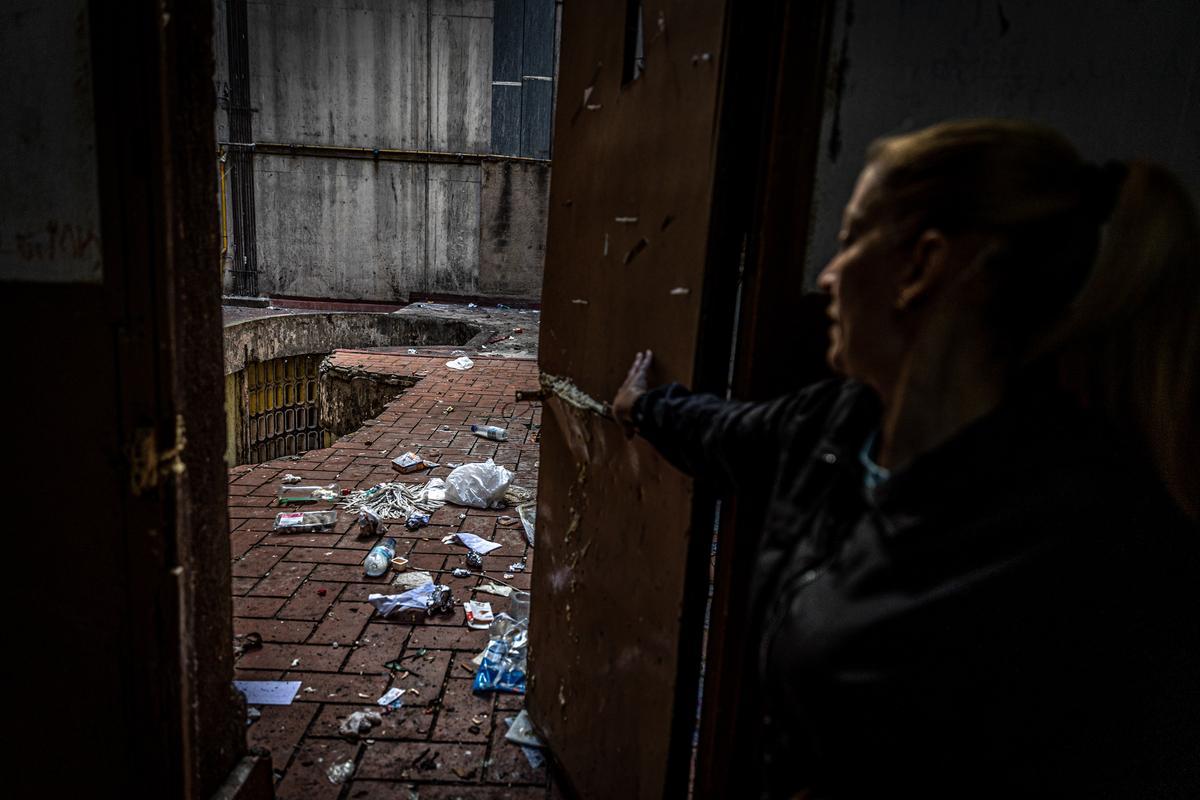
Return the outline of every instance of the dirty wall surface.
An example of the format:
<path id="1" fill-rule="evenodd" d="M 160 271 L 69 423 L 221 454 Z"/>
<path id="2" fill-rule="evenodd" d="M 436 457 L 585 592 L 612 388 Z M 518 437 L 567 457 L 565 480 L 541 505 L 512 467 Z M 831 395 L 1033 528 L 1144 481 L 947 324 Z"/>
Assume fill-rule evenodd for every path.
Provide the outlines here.
<path id="1" fill-rule="evenodd" d="M 537 300 L 540 292 L 549 183 L 549 107 L 552 102 L 557 44 L 554 0 L 493 3 L 489 0 L 367 0 L 344 7 L 325 0 L 282 0 L 247 4 L 249 77 L 255 144 L 254 202 L 260 293 L 266 295 L 394 302 L 419 294 Z M 227 83 L 226 0 L 217 0 L 218 22 L 215 41 L 217 95 Z M 228 142 L 226 113 L 217 112 L 218 142 Z M 233 264 L 243 244 L 227 240 L 225 262 Z M 228 226 L 232 231 L 232 202 L 224 203 Z"/>

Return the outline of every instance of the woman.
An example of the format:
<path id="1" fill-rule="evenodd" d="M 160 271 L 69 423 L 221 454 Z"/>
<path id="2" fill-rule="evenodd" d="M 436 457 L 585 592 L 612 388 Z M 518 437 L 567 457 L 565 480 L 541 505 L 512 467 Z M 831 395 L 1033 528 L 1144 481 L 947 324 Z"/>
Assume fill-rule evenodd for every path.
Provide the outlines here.
<path id="1" fill-rule="evenodd" d="M 1195 208 L 1169 172 L 1146 163 L 1092 167 L 1056 132 L 1014 121 L 978 120 L 949 123 L 874 143 L 844 215 L 839 251 L 817 280 L 831 296 L 829 363 L 844 376 L 770 403 L 727 402 L 673 385 L 647 390 L 651 353 L 639 354 L 613 403 L 614 415 L 682 469 L 767 506 L 751 593 L 763 726 L 764 790 L 774 797 L 983 796 L 1200 797 L 1200 536 L 1180 505 L 1195 513 L 1195 439 L 1199 246 Z"/>

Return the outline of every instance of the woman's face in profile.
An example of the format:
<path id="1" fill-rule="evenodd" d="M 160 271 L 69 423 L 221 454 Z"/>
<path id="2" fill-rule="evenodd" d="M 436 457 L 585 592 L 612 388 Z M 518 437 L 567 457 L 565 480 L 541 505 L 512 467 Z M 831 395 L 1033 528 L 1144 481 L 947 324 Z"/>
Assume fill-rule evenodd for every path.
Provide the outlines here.
<path id="1" fill-rule="evenodd" d="M 863 382 L 882 392 L 893 383 L 905 345 L 905 338 L 898 323 L 896 307 L 899 285 L 901 251 L 887 225 L 886 200 L 882 195 L 878 167 L 868 165 L 860 175 L 852 196 L 844 212 L 837 253 L 818 276 L 817 286 L 831 296 L 828 313 L 832 321 L 827 359 L 833 369 L 846 376 Z"/>

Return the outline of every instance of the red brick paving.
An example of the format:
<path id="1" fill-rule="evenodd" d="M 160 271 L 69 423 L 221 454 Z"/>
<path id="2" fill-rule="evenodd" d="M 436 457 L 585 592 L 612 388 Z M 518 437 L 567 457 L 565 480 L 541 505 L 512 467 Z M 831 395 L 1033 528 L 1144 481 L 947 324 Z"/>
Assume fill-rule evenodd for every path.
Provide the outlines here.
<path id="1" fill-rule="evenodd" d="M 336 482 L 342 488 L 366 488 L 385 480 L 421 481 L 449 474 L 448 466 L 423 474 L 398 476 L 388 462 L 409 449 L 439 463 L 484 461 L 490 456 L 514 472 L 516 485 L 536 488 L 538 453 L 529 425 L 540 426 L 540 407 L 512 401 L 516 390 L 538 388 L 535 361 L 476 358 L 474 369 L 459 373 L 443 366 L 450 356 L 426 357 L 371 350 L 334 352 L 334 363 L 377 373 L 416 376 L 422 378 L 358 431 L 324 448 L 292 458 L 230 469 L 229 494 L 235 635 L 259 632 L 265 644 L 240 656 L 235 674 L 239 680 L 301 680 L 303 686 L 292 706 L 265 706 L 246 732 L 249 744 L 271 750 L 278 798 L 505 798 L 539 800 L 554 796 L 545 769 L 532 770 L 520 749 L 504 740 L 505 722 L 523 706 L 522 696 L 472 694 L 470 661 L 486 643 L 486 633 L 465 628 L 461 606 L 447 617 L 379 617 L 365 600 L 369 592 L 386 591 L 392 576 L 374 580 L 363 575 L 361 564 L 374 539 L 358 537 L 352 515 L 343 511 L 334 532 L 319 534 L 270 533 L 279 478 L 290 472 L 317 483 Z M 498 526 L 496 517 L 512 511 L 486 511 L 447 506 L 434 514 L 429 527 L 413 533 L 394 522 L 389 531 L 413 569 L 427 570 L 453 590 L 456 601 L 471 599 L 479 578 L 453 579 L 449 570 L 462 565 L 465 548 L 440 543 L 446 534 L 466 530 L 503 544 L 485 559 L 485 572 L 500 578 L 510 564 L 525 558 L 528 570 L 509 581 L 527 588 L 534 558 L 518 527 Z M 353 711 L 375 707 L 374 700 L 393 685 L 407 689 L 405 704 L 367 737 L 350 742 L 338 733 L 339 723 Z M 335 786 L 325 778 L 329 766 L 350 757 L 357 762 L 354 779 Z M 470 434 L 470 423 L 501 425 L 510 431 L 507 443 L 494 443 Z M 507 609 L 507 599 L 481 594 L 498 611 Z M 406 670 L 393 673 L 382 665 L 399 659 Z"/>

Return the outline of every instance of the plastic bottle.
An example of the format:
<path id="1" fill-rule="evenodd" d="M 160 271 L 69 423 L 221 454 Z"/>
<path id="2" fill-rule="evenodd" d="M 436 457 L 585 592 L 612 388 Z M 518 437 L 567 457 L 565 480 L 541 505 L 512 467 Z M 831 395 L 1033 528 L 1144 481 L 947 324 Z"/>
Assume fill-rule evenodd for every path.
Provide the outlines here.
<path id="1" fill-rule="evenodd" d="M 471 431 L 478 436 L 497 441 L 506 441 L 507 437 L 507 433 L 506 429 L 495 426 L 482 426 L 471 424 Z"/>
<path id="2" fill-rule="evenodd" d="M 370 551 L 364 562 L 366 576 L 378 577 L 386 573 L 391 559 L 395 556 L 396 540 L 391 537 L 385 538 Z"/>

